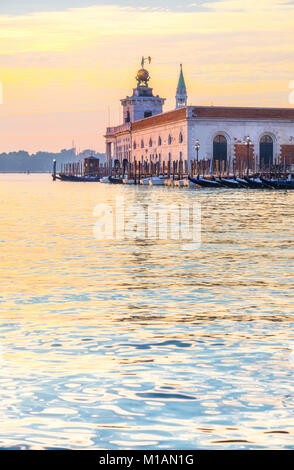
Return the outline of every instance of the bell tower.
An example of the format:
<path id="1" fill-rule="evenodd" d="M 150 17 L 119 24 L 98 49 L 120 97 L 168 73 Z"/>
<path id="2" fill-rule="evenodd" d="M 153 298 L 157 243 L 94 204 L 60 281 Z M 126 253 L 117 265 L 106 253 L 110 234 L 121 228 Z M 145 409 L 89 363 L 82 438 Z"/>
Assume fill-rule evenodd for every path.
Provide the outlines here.
<path id="1" fill-rule="evenodd" d="M 148 86 L 150 78 L 149 72 L 144 67 L 145 61 L 147 60 L 151 63 L 151 59 L 149 56 L 146 60 L 143 56 L 141 63 L 141 69 L 137 73 L 136 77 L 137 83 L 137 87 L 133 89 L 133 94 L 121 100 L 121 103 L 123 107 L 123 120 L 124 124 L 150 117 L 154 115 L 161 114 L 163 111 L 163 106 L 166 98 L 160 98 L 159 95 L 155 96 L 153 94 L 153 89 Z"/>
<path id="2" fill-rule="evenodd" d="M 186 107 L 188 98 L 187 93 L 184 77 L 182 68 L 182 64 L 180 64 L 180 73 L 176 94 L 176 106 L 177 110 L 179 108 Z"/>

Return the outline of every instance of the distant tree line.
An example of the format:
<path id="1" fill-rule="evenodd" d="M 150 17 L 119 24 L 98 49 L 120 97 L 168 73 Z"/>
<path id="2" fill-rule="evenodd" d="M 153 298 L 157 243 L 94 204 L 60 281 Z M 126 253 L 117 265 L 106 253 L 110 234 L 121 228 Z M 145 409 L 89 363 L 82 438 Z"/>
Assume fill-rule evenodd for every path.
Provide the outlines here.
<path id="1" fill-rule="evenodd" d="M 55 158 L 57 162 L 57 169 L 60 169 L 62 163 L 66 163 L 77 162 L 88 156 L 92 155 L 100 159 L 102 164 L 105 160 L 105 155 L 96 152 L 89 149 L 85 150 L 77 155 L 74 149 L 63 149 L 58 153 L 54 153 L 39 151 L 34 154 L 30 154 L 26 151 L 21 150 L 16 152 L 2 153 L 0 155 L 0 173 L 22 173 L 26 172 L 39 173 L 46 173 L 52 171 L 53 161 Z"/>

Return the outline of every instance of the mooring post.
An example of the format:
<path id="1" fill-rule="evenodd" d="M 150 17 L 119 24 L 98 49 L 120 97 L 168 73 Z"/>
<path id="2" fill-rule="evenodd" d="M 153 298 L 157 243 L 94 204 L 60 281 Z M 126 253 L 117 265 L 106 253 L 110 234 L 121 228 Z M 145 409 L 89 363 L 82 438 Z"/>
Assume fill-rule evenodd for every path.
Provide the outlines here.
<path id="1" fill-rule="evenodd" d="M 136 173 L 137 167 L 137 162 L 135 158 L 134 160 L 134 184 L 137 184 L 137 177 L 136 179 L 137 173 L 136 175 L 137 171 Z"/>
<path id="2" fill-rule="evenodd" d="M 52 174 L 53 178 L 53 181 L 56 181 L 56 159 L 54 159 L 53 162 L 53 176 Z"/>

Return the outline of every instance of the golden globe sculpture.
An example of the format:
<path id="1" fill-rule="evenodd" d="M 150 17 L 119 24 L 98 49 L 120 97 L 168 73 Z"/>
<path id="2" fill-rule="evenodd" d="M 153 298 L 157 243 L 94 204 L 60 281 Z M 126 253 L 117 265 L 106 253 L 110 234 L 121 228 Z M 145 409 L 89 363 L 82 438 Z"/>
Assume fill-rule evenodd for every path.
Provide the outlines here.
<path id="1" fill-rule="evenodd" d="M 137 72 L 136 79 L 138 83 L 138 86 L 148 86 L 148 83 L 150 79 L 150 77 L 149 73 L 146 69 L 142 68 Z"/>

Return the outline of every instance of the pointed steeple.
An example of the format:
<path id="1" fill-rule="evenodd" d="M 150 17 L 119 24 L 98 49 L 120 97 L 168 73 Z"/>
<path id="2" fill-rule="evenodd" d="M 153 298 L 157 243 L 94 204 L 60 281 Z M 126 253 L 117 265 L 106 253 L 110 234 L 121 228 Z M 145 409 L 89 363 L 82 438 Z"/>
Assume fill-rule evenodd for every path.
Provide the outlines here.
<path id="1" fill-rule="evenodd" d="M 180 74 L 177 88 L 176 97 L 176 108 L 179 108 L 187 106 L 187 92 L 184 77 L 183 73 L 182 64 L 180 64 Z"/>
<path id="2" fill-rule="evenodd" d="M 186 87 L 184 78 L 183 73 L 182 64 L 180 64 L 180 74 L 178 83 L 177 90 L 183 90 L 183 88 L 186 92 Z"/>

